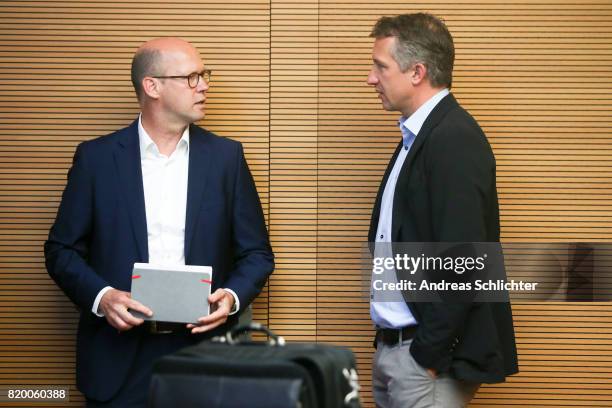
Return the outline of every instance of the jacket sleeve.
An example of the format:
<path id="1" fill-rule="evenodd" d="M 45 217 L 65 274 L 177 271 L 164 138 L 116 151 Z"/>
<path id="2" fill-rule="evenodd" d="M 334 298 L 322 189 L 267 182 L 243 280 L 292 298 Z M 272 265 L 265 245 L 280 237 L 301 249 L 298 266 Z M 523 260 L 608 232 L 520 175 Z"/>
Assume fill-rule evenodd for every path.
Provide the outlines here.
<path id="1" fill-rule="evenodd" d="M 108 284 L 87 264 L 88 250 L 92 229 L 93 199 L 93 190 L 92 175 L 88 168 L 83 143 L 77 147 L 74 157 L 72 166 L 68 174 L 68 179 L 58 211 L 57 216 L 44 247 L 46 266 L 49 274 L 69 298 L 80 308 L 84 310 L 91 309 L 98 292 Z"/>
<path id="2" fill-rule="evenodd" d="M 428 184 L 430 191 L 433 236 L 435 242 L 487 242 L 487 223 L 491 215 L 486 213 L 489 200 L 494 199 L 495 179 L 495 164 L 492 151 L 484 135 L 476 123 L 471 120 L 452 120 L 443 128 L 437 128 L 431 134 L 425 151 L 427 164 Z M 424 326 L 419 329 L 411 347 L 411 352 L 416 361 L 424 367 L 433 368 L 442 372 L 447 371 L 451 362 L 453 349 L 460 340 L 461 330 L 470 311 L 475 305 L 467 299 L 462 302 L 442 302 L 421 304 L 419 325 Z"/>
<path id="3" fill-rule="evenodd" d="M 236 153 L 236 175 L 234 187 L 234 202 L 232 208 L 232 237 L 234 261 L 232 270 L 224 286 L 232 290 L 237 294 L 242 309 L 249 305 L 261 291 L 268 277 L 274 269 L 274 257 L 270 245 L 263 212 L 253 179 L 244 156 L 242 147 L 239 143 Z"/>

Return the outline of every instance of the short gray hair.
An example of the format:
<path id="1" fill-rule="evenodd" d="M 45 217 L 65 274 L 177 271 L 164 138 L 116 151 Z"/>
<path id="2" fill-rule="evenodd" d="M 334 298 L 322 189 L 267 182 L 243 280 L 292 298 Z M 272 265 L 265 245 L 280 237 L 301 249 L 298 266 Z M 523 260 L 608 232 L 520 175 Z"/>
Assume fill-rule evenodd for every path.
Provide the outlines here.
<path id="1" fill-rule="evenodd" d="M 402 71 L 406 71 L 416 63 L 421 63 L 426 66 L 430 83 L 436 87 L 451 87 L 455 53 L 453 39 L 446 25 L 439 18 L 427 13 L 417 13 L 400 15 L 393 17 L 382 17 L 377 21 L 369 37 L 378 38 L 396 37 L 395 45 L 391 51 L 392 55 Z"/>

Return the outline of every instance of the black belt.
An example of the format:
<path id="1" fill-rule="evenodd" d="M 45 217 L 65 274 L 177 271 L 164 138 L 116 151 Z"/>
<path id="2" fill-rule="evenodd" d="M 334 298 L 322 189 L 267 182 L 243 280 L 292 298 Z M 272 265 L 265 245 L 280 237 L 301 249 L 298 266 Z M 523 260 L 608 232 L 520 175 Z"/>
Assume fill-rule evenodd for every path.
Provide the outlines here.
<path id="1" fill-rule="evenodd" d="M 399 329 L 377 328 L 376 333 L 375 344 L 379 341 L 387 345 L 395 345 L 405 340 L 408 340 L 413 338 L 416 332 L 417 326 L 413 325 Z"/>
<path id="2" fill-rule="evenodd" d="M 162 334 L 183 333 L 187 333 L 190 331 L 186 327 L 185 323 L 162 322 L 156 321 L 145 321 L 143 324 L 145 331 L 151 334 Z"/>

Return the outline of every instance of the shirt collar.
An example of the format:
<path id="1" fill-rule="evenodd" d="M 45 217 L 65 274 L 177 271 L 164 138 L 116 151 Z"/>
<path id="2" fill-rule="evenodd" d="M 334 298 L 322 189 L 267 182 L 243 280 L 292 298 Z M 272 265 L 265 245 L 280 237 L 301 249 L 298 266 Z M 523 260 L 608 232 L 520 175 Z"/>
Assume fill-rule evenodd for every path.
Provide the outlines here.
<path id="1" fill-rule="evenodd" d="M 159 155 L 159 151 L 157 146 L 142 125 L 142 114 L 140 114 L 138 120 L 138 130 L 139 140 L 141 155 L 144 155 L 150 148 Z M 189 126 L 187 126 L 182 135 L 178 143 L 176 149 L 184 145 L 188 153 L 189 150 L 189 143 L 190 139 Z"/>
<path id="2" fill-rule="evenodd" d="M 415 111 L 412 115 L 407 118 L 403 116 L 399 118 L 398 123 L 403 135 L 406 128 L 408 130 L 413 134 L 417 136 L 425 121 L 431 112 L 443 98 L 450 93 L 449 88 L 445 88 L 437 93 Z"/>

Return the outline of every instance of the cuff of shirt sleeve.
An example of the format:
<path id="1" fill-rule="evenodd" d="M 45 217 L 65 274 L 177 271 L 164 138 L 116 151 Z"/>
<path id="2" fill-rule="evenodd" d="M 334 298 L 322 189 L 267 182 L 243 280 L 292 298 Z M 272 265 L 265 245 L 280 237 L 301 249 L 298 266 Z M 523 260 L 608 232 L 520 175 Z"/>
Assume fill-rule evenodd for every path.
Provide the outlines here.
<path id="1" fill-rule="evenodd" d="M 235 301 L 232 309 L 229 314 L 229 315 L 233 315 L 237 313 L 240 309 L 240 303 L 237 294 L 232 290 L 228 288 L 223 288 L 224 290 L 228 292 L 233 296 Z"/>
<path id="2" fill-rule="evenodd" d="M 100 291 L 96 297 L 93 304 L 92 311 L 96 316 L 100 317 L 104 317 L 104 314 L 98 312 L 99 304 L 104 294 L 111 289 L 113 288 L 109 286 L 107 286 L 100 290 Z"/>

